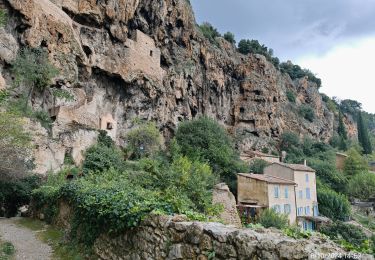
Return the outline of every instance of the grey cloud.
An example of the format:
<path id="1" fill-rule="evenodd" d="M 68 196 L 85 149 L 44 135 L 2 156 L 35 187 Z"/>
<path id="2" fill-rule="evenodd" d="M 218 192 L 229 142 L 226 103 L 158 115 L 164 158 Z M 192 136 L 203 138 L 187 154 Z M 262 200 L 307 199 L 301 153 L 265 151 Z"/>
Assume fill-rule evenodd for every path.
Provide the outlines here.
<path id="1" fill-rule="evenodd" d="M 375 0 L 370 0 L 191 0 L 198 22 L 209 21 L 222 32 L 231 31 L 236 34 L 237 40 L 244 38 L 257 39 L 274 49 L 276 54 L 284 60 L 289 59 L 295 59 L 306 53 L 319 55 L 328 51 L 333 47 L 352 39 L 368 37 L 375 35 Z"/>

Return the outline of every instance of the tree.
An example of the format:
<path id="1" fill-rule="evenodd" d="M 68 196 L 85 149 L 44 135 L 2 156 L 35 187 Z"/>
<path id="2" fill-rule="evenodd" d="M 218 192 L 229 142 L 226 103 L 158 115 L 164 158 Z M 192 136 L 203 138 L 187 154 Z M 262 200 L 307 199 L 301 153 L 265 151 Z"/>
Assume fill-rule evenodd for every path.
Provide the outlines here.
<path id="1" fill-rule="evenodd" d="M 31 167 L 30 158 L 31 160 L 31 141 L 30 134 L 24 130 L 25 120 L 16 114 L 5 112 L 0 112 L 0 179 L 17 179 L 22 177 L 27 174 Z"/>
<path id="2" fill-rule="evenodd" d="M 344 166 L 344 173 L 348 175 L 349 176 L 353 176 L 359 174 L 363 172 L 367 172 L 368 170 L 368 165 L 367 163 L 357 150 L 353 148 L 352 148 L 347 152 L 348 157 L 345 161 Z"/>
<path id="3" fill-rule="evenodd" d="M 339 113 L 339 119 L 338 132 L 339 136 L 343 138 L 345 140 L 347 140 L 348 136 L 347 135 L 347 131 L 345 125 L 343 121 L 343 115 L 341 111 Z"/>
<path id="4" fill-rule="evenodd" d="M 356 198 L 364 200 L 375 197 L 375 175 L 371 173 L 361 173 L 352 177 L 348 184 L 348 194 L 353 197 Z"/>
<path id="5" fill-rule="evenodd" d="M 351 115 L 355 118 L 358 114 L 358 113 L 362 108 L 362 104 L 354 100 L 346 99 L 347 100 L 342 100 L 339 105 L 340 109 L 343 113 L 347 113 Z"/>
<path id="6" fill-rule="evenodd" d="M 359 111 L 358 114 L 357 122 L 358 134 L 358 139 L 363 149 L 363 153 L 366 154 L 371 154 L 372 152 L 372 147 L 371 142 L 370 140 L 367 126 L 364 121 L 362 116 L 362 112 Z"/>
<path id="7" fill-rule="evenodd" d="M 263 174 L 264 172 L 264 168 L 268 166 L 270 164 L 266 161 L 261 159 L 254 159 L 250 164 L 249 172 L 252 173 L 259 174 Z"/>
<path id="8" fill-rule="evenodd" d="M 317 193 L 319 208 L 320 213 L 325 216 L 332 219 L 341 220 L 345 221 L 350 217 L 351 211 L 351 207 L 349 202 L 345 195 L 336 192 L 330 189 L 326 188 L 320 188 Z"/>
<path id="9" fill-rule="evenodd" d="M 280 229 L 285 228 L 288 224 L 288 219 L 287 215 L 279 214 L 273 209 L 265 209 L 260 215 L 259 219 L 259 223 L 266 228 L 273 227 Z"/>
<path id="10" fill-rule="evenodd" d="M 159 131 L 154 123 L 150 122 L 148 123 L 144 123 L 140 125 L 136 128 L 132 130 L 127 134 L 126 138 L 129 150 L 132 152 L 135 158 L 140 158 L 146 156 L 150 156 L 155 155 L 156 152 L 160 150 L 162 138 Z"/>
<path id="11" fill-rule="evenodd" d="M 233 44 L 234 44 L 236 43 L 235 36 L 232 32 L 228 32 L 224 34 L 224 39 Z"/>
<path id="12" fill-rule="evenodd" d="M 208 163 L 216 174 L 222 177 L 223 180 L 227 181 L 229 186 L 233 189 L 235 188 L 236 173 L 248 171 L 241 162 L 237 153 L 235 152 L 234 145 L 226 130 L 215 121 L 207 117 L 200 117 L 200 118 L 180 123 L 177 130 L 175 137 L 181 153 L 193 161 L 197 160 Z"/>
<path id="13" fill-rule="evenodd" d="M 315 118 L 315 113 L 313 109 L 310 105 L 304 104 L 299 107 L 299 114 L 305 119 L 311 122 L 313 122 Z"/>
<path id="14" fill-rule="evenodd" d="M 221 37 L 221 35 L 216 28 L 211 25 L 211 24 L 207 22 L 203 22 L 199 27 L 199 28 L 202 33 L 210 42 L 215 44 L 217 43 L 216 40 L 217 37 Z"/>

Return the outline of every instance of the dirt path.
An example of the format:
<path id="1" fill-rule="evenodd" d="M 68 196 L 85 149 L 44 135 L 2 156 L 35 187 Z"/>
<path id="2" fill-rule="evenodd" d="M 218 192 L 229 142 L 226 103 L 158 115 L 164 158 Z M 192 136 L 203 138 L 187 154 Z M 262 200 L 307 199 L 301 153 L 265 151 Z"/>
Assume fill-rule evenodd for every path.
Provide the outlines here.
<path id="1" fill-rule="evenodd" d="M 16 218 L 8 219 L 0 218 L 0 235 L 3 240 L 11 242 L 15 247 L 16 250 L 15 257 L 16 260 L 51 260 L 52 250 L 50 246 L 40 241 L 36 236 L 36 232 L 23 227 L 18 226 L 16 223 L 18 219 Z"/>

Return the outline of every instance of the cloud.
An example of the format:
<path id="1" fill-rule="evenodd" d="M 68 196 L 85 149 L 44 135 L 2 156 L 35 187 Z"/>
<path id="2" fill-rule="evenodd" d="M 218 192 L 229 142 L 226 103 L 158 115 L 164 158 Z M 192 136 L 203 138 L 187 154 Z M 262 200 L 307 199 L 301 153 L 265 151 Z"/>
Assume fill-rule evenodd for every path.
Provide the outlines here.
<path id="1" fill-rule="evenodd" d="M 233 31 L 237 36 L 237 40 L 244 38 L 257 39 L 275 50 L 276 55 L 283 59 L 295 59 L 307 52 L 322 55 L 339 44 L 355 38 L 364 38 L 375 34 L 375 1 L 370 0 L 266 0 L 196 0 L 191 0 L 198 22 L 209 21 L 221 31 Z"/>

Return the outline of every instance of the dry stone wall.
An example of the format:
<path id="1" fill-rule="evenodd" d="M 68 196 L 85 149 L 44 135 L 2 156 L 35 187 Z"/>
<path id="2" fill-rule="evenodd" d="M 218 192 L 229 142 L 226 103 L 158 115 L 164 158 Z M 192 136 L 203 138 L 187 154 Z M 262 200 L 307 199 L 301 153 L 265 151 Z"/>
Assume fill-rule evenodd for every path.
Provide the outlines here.
<path id="1" fill-rule="evenodd" d="M 321 254 L 326 256 L 330 253 L 344 253 L 346 252 L 328 239 L 316 236 L 306 239 L 297 240 L 284 236 L 280 231 L 260 228 L 256 230 L 250 229 L 238 229 L 231 226 L 227 226 L 217 223 L 179 222 L 179 217 L 157 216 L 152 216 L 143 222 L 139 227 L 128 231 L 117 237 L 112 237 L 107 235 L 103 235 L 95 241 L 94 250 L 99 259 L 109 260 L 118 259 L 129 259 L 133 260 L 148 259 L 198 259 L 202 260 L 209 259 L 221 259 L 225 260 L 236 259 L 314 259 L 314 255 Z M 372 257 L 363 255 L 361 259 L 373 259 Z"/>

